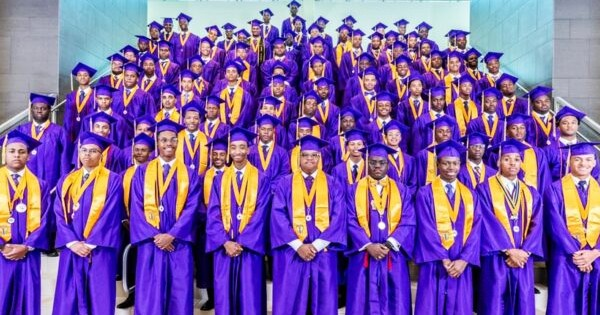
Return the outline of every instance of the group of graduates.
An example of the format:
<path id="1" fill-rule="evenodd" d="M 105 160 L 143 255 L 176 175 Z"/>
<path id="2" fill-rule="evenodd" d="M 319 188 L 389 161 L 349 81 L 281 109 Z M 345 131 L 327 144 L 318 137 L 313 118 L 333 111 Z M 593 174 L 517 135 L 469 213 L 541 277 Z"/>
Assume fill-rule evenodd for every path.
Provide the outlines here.
<path id="1" fill-rule="evenodd" d="M 187 29 L 192 18 L 182 12 L 176 19 L 180 32 L 173 32 L 173 19 L 148 24 L 149 36 L 138 36 L 137 49 L 129 45 L 110 57 L 111 72 L 91 86 L 96 69 L 79 62 L 71 72 L 79 86 L 66 96 L 63 127 L 48 120 L 55 98 L 33 92 L 30 97 L 30 120 L 3 137 L 3 166 L 0 170 L 0 314 L 40 314 L 40 253 L 54 246 L 60 253 L 53 314 L 114 314 L 116 301 L 115 277 L 120 274 L 131 296 L 120 307 L 132 305 L 135 288 L 135 314 L 193 314 L 195 286 L 208 289 L 209 300 L 201 309 L 215 309 L 215 314 L 266 314 L 266 277 L 273 278 L 273 314 L 337 314 L 338 307 L 346 305 L 346 314 L 408 314 L 412 313 L 409 262 L 419 265 L 414 314 L 535 314 L 534 261 L 546 261 L 549 278 L 548 314 L 599 314 L 599 284 L 600 188 L 595 143 L 579 143 L 576 130 L 585 114 L 567 106 L 552 114 L 551 89 L 541 86 L 518 98 L 515 77 L 501 71 L 501 53 L 489 52 L 483 58 L 487 71 L 479 71 L 480 52 L 467 46 L 467 31 L 450 30 L 445 51 L 427 37 L 431 26 L 424 22 L 407 34 L 407 20 L 396 21 L 397 32 L 378 22 L 363 50 L 363 33 L 350 15 L 337 30 L 337 45 L 325 31 L 328 21 L 321 16 L 310 26 L 297 13 L 301 4 L 293 0 L 280 32 L 271 22 L 272 10 L 261 10 L 262 20 L 250 21 L 250 33 L 229 23 L 223 24 L 224 40 L 218 26 L 208 26 L 202 39 Z"/>

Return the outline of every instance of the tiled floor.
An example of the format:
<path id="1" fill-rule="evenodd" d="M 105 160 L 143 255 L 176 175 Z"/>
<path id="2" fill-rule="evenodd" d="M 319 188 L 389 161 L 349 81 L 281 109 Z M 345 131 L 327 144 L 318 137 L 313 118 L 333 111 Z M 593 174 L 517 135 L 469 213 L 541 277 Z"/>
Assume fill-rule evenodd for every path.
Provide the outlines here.
<path id="1" fill-rule="evenodd" d="M 50 258 L 42 255 L 42 315 L 51 315 L 54 295 L 54 290 L 56 283 L 56 275 L 58 268 L 58 258 Z M 540 285 L 535 286 L 542 292 L 536 296 L 537 315 L 545 314 L 545 309 L 547 297 L 547 287 Z M 196 300 L 194 312 L 194 315 L 205 315 L 214 314 L 214 312 L 204 312 L 200 311 L 200 307 L 205 300 L 200 298 L 207 295 L 199 290 L 196 293 Z M 122 288 L 121 282 L 117 282 L 117 303 L 125 299 L 125 294 Z M 268 309 L 271 310 L 271 286 L 269 282 L 267 286 Z M 128 315 L 133 314 L 133 309 L 125 310 L 121 310 L 117 309 L 116 315 Z M 412 282 L 412 296 L 414 301 L 416 290 L 416 283 Z M 338 314 L 345 314 L 345 310 L 341 309 Z"/>

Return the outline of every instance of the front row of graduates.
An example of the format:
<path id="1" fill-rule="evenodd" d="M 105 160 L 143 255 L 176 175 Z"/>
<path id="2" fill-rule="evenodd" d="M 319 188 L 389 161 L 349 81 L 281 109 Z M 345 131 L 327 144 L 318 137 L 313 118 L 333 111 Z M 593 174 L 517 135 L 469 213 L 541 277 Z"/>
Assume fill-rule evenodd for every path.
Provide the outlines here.
<path id="1" fill-rule="evenodd" d="M 193 244 L 197 217 L 206 219 L 206 251 L 214 253 L 216 313 L 233 314 L 265 314 L 266 294 L 263 260 L 269 235 L 273 258 L 273 314 L 306 313 L 337 314 L 338 259 L 342 253 L 347 257 L 348 314 L 411 314 L 409 262 L 413 258 L 420 266 L 415 313 L 422 314 L 472 314 L 472 292 L 479 289 L 479 314 L 534 314 L 533 261 L 544 257 L 542 246 L 543 229 L 542 200 L 536 190 L 518 178 L 525 146 L 512 138 L 491 149 L 498 155 L 498 173 L 482 181 L 474 191 L 457 178 L 465 148 L 450 139 L 430 149 L 435 153 L 439 176 L 414 194 L 410 188 L 388 176 L 391 148 L 378 143 L 363 149 L 367 173 L 346 191 L 339 182 L 318 167 L 324 141 L 309 135 L 297 140 L 300 148 L 298 171 L 280 178 L 275 186 L 247 159 L 255 134 L 240 128 L 231 129 L 228 138 L 213 141 L 211 154 L 215 162 L 203 180 L 176 155 L 179 126 L 166 120 L 156 126 L 157 157 L 148 162 L 137 161 L 123 186 L 132 194 L 124 199 L 122 178 L 104 167 L 102 153 L 111 141 L 91 133 L 83 133 L 77 150 L 81 166 L 59 181 L 54 207 L 57 224 L 57 246 L 61 251 L 53 314 L 113 314 L 115 306 L 115 276 L 120 239 L 120 222 L 126 212 L 130 214 L 131 242 L 138 247 L 136 291 L 142 296 L 135 305 L 135 314 L 191 314 L 193 310 Z M 590 174 L 596 163 L 593 144 L 583 143 L 569 146 L 570 173 L 552 185 L 544 195 L 546 231 L 550 238 L 549 314 L 597 313 L 598 309 L 598 238 L 600 234 L 600 185 Z M 39 142 L 18 131 L 11 131 L 4 140 L 6 165 L 0 169 L 0 275 L 0 306 L 5 314 L 40 314 L 40 251 L 47 247 L 48 187 L 24 166 Z M 480 265 L 481 286 L 473 280 L 472 271 Z M 231 167 L 222 163 L 230 155 Z"/>

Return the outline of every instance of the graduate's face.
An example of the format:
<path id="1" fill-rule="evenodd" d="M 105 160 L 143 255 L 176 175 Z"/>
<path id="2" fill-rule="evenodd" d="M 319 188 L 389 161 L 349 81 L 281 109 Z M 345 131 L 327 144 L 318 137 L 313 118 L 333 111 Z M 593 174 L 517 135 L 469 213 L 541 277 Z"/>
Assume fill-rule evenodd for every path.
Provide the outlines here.
<path id="1" fill-rule="evenodd" d="M 193 86 L 193 82 L 191 78 L 187 77 L 181 79 L 181 87 L 183 91 L 188 92 L 192 90 Z"/>
<path id="2" fill-rule="evenodd" d="M 154 61 L 150 59 L 145 59 L 142 65 L 144 72 L 145 75 L 149 77 L 152 77 L 155 73 L 156 68 L 155 67 Z"/>
<path id="3" fill-rule="evenodd" d="M 159 57 L 164 60 L 169 58 L 170 54 L 170 50 L 168 46 L 160 46 L 159 49 Z"/>
<path id="4" fill-rule="evenodd" d="M 178 20 L 180 30 L 183 31 L 187 31 L 188 27 L 188 21 L 185 19 L 183 18 Z"/>
<path id="5" fill-rule="evenodd" d="M 229 40 L 233 38 L 233 30 L 231 29 L 226 29 L 225 31 L 225 35 L 228 40 L 229 38 Z"/>
<path id="6" fill-rule="evenodd" d="M 516 124 L 509 125 L 507 129 L 507 137 L 515 139 L 519 141 L 523 141 L 525 139 L 526 133 L 526 128 L 524 124 L 522 123 L 514 123 Z"/>
<path id="7" fill-rule="evenodd" d="M 9 169 L 16 170 L 20 170 L 24 168 L 26 164 L 29 157 L 27 146 L 23 143 L 20 142 L 11 143 L 6 146 L 6 165 Z"/>
<path id="8" fill-rule="evenodd" d="M 260 32 L 261 32 L 260 26 L 252 26 L 251 29 L 251 34 L 253 37 L 257 37 L 260 36 Z"/>
<path id="9" fill-rule="evenodd" d="M 317 93 L 321 99 L 325 99 L 329 97 L 329 85 L 327 84 L 324 84 L 317 86 Z"/>
<path id="10" fill-rule="evenodd" d="M 164 159 L 169 161 L 175 157 L 175 153 L 178 142 L 177 135 L 174 131 L 163 131 L 158 134 L 157 138 L 158 144 L 157 143 L 159 155 Z"/>
<path id="11" fill-rule="evenodd" d="M 402 136 L 400 130 L 394 129 L 393 130 L 389 130 L 386 135 L 386 142 L 389 146 L 394 147 L 398 147 L 402 139 Z"/>
<path id="12" fill-rule="evenodd" d="M 435 111 L 437 112 L 441 112 L 444 109 L 445 105 L 445 100 L 444 96 L 435 96 L 437 97 L 432 97 L 431 100 L 430 108 Z"/>
<path id="13" fill-rule="evenodd" d="M 359 151 L 364 148 L 364 142 L 361 140 L 354 140 L 352 141 L 348 141 L 346 147 L 347 145 L 347 149 L 349 153 L 350 151 L 350 156 L 355 157 L 357 158 L 362 156 L 362 152 Z"/>
<path id="14" fill-rule="evenodd" d="M 549 112 L 551 106 L 551 102 L 550 98 L 546 95 L 542 95 L 544 96 L 537 97 L 533 102 L 533 108 L 536 112 L 544 114 Z"/>
<path id="15" fill-rule="evenodd" d="M 481 160 L 485 152 L 485 145 L 483 144 L 472 144 L 474 145 L 469 145 L 468 150 L 468 154 L 470 159 L 477 161 Z"/>
<path id="16" fill-rule="evenodd" d="M 123 63 L 120 61 L 112 61 L 111 66 L 111 71 L 115 74 L 121 74 L 123 71 Z"/>
<path id="17" fill-rule="evenodd" d="M 470 54 L 467 58 L 467 65 L 469 68 L 473 68 L 473 69 L 477 68 L 478 62 L 478 58 L 476 54 Z"/>
<path id="18" fill-rule="evenodd" d="M 431 66 L 436 69 L 442 66 L 442 60 L 441 56 L 437 55 L 434 55 L 431 59 Z"/>
<path id="19" fill-rule="evenodd" d="M 572 116 L 566 116 L 560 119 L 558 127 L 560 131 L 560 134 L 566 136 L 575 136 L 578 130 L 579 122 L 576 117 Z"/>
<path id="20" fill-rule="evenodd" d="M 500 158 L 498 162 L 498 166 L 499 168 L 500 174 L 508 178 L 515 178 L 518 174 L 521 168 L 521 164 L 522 162 L 521 157 L 519 153 L 509 153 L 507 154 L 503 154 Z"/>
<path id="21" fill-rule="evenodd" d="M 381 46 L 381 39 L 378 37 L 376 36 L 372 38 L 371 43 L 371 47 L 374 49 L 379 49 Z"/>
<path id="22" fill-rule="evenodd" d="M 359 68 L 359 71 L 363 71 L 369 67 L 371 66 L 371 64 L 370 60 L 366 58 L 361 58 L 363 59 L 360 59 L 358 64 Z"/>
<path id="23" fill-rule="evenodd" d="M 197 61 L 195 62 L 193 62 L 190 66 L 190 70 L 196 74 L 201 74 L 203 69 L 203 66 L 201 62 Z"/>
<path id="24" fill-rule="evenodd" d="M 217 30 L 213 29 L 210 29 L 208 33 L 207 32 L 207 36 L 211 41 L 216 42 L 214 41 L 218 38 L 218 34 Z"/>
<path id="25" fill-rule="evenodd" d="M 411 82 L 409 86 L 409 90 L 412 96 L 420 96 L 422 92 L 423 88 L 422 82 L 419 80 L 415 80 Z"/>
<path id="26" fill-rule="evenodd" d="M 274 55 L 280 57 L 278 56 L 283 56 L 285 52 L 285 49 L 283 44 L 277 44 L 273 46 L 273 51 Z"/>
<path id="27" fill-rule="evenodd" d="M 596 159 L 594 154 L 583 155 L 571 156 L 570 161 L 570 169 L 572 174 L 577 177 L 587 177 L 591 174 L 592 170 L 596 165 Z"/>
<path id="28" fill-rule="evenodd" d="M 298 139 L 299 139 L 307 135 L 310 135 L 312 132 L 312 127 L 298 127 Z"/>
<path id="29" fill-rule="evenodd" d="M 459 36 L 461 37 L 456 38 L 456 46 L 460 49 L 465 49 L 467 44 L 467 38 L 463 36 Z"/>
<path id="30" fill-rule="evenodd" d="M 237 81 L 239 77 L 237 69 L 234 67 L 227 67 L 225 71 L 225 75 L 226 79 L 230 82 Z"/>
<path id="31" fill-rule="evenodd" d="M 81 85 L 89 85 L 91 77 L 87 71 L 79 71 L 78 73 L 77 71 L 76 81 Z"/>
<path id="32" fill-rule="evenodd" d="M 429 43 L 423 43 L 421 46 L 421 54 L 425 56 L 429 56 L 431 52 L 431 47 Z"/>
<path id="33" fill-rule="evenodd" d="M 149 47 L 149 42 L 144 40 L 139 40 L 137 43 L 138 49 L 141 51 L 147 51 Z M 127 59 L 129 59 L 128 57 Z"/>
<path id="34" fill-rule="evenodd" d="M 124 53 L 124 57 L 130 62 L 136 62 L 137 58 L 136 60 L 136 54 L 135 56 L 134 52 L 129 51 Z"/>
<path id="35" fill-rule="evenodd" d="M 349 28 L 353 29 L 353 22 L 350 20 L 346 20 L 345 23 Z"/>
<path id="36" fill-rule="evenodd" d="M 47 121 L 49 118 L 50 110 L 50 106 L 44 103 L 36 102 L 31 105 L 31 115 L 34 120 L 39 123 Z"/>
<path id="37" fill-rule="evenodd" d="M 397 28 L 398 33 L 402 34 L 403 36 L 406 32 L 406 25 L 398 25 Z"/>
<path id="38" fill-rule="evenodd" d="M 244 161 L 246 160 L 249 149 L 248 144 L 246 141 L 240 140 L 242 141 L 232 141 L 230 144 L 230 154 L 233 162 L 239 163 Z"/>
<path id="39" fill-rule="evenodd" d="M 300 20 L 296 20 L 294 23 L 295 32 L 298 31 L 302 30 L 303 24 Z"/>
<path id="40" fill-rule="evenodd" d="M 313 62 L 311 65 L 311 67 L 315 75 L 321 76 L 323 72 L 323 63 L 319 62 Z"/>
<path id="41" fill-rule="evenodd" d="M 144 123 L 140 123 L 136 125 L 135 136 L 139 135 L 139 134 L 143 133 L 151 137 L 153 136 L 153 133 L 151 127 L 150 129 L 150 125 Z"/>
<path id="42" fill-rule="evenodd" d="M 311 174 L 315 171 L 317 170 L 319 160 L 321 157 L 320 152 L 315 150 L 303 150 L 300 154 L 300 168 L 306 173 Z"/>
<path id="43" fill-rule="evenodd" d="M 516 89 L 515 88 L 515 84 L 510 80 L 503 80 L 500 85 L 500 90 L 504 96 L 510 96 L 514 95 Z"/>
<path id="44" fill-rule="evenodd" d="M 263 16 L 263 20 L 265 23 L 269 23 L 271 16 L 270 14 L 266 13 L 264 13 Z"/>
<path id="45" fill-rule="evenodd" d="M 274 129 L 273 125 L 269 124 L 264 124 L 259 127 L 258 132 L 260 141 L 264 143 L 267 143 L 273 140 L 274 136 Z"/>
<path id="46" fill-rule="evenodd" d="M 491 96 L 489 97 L 485 97 L 484 100 L 484 111 L 487 113 L 491 113 L 489 114 L 496 112 L 496 110 L 498 102 L 497 98 L 495 96 Z"/>
<path id="47" fill-rule="evenodd" d="M 404 62 L 396 64 L 396 68 L 397 72 L 400 77 L 404 77 L 408 74 L 409 68 L 408 64 Z"/>
<path id="48" fill-rule="evenodd" d="M 445 141 L 450 139 L 452 135 L 452 129 L 448 126 L 440 126 L 435 128 L 435 139 L 436 143 L 441 143 Z"/>
<path id="49" fill-rule="evenodd" d="M 309 98 L 311 99 L 306 99 L 303 108 L 303 114 L 307 115 L 308 116 L 313 116 L 315 113 L 317 105 L 317 101 L 315 99 Z"/>
<path id="50" fill-rule="evenodd" d="M 323 48 L 323 44 L 320 42 L 314 42 L 316 43 L 312 44 L 313 52 L 316 55 L 322 55 L 324 50 Z"/>
<path id="51" fill-rule="evenodd" d="M 240 33 L 238 33 L 237 36 L 238 41 L 242 42 L 246 42 L 247 38 L 248 37 L 244 34 Z"/>
<path id="52" fill-rule="evenodd" d="M 167 109 L 171 109 L 175 107 L 176 99 L 176 98 L 173 94 L 167 93 L 163 93 L 162 98 L 162 104 L 163 108 Z"/>
<path id="53" fill-rule="evenodd" d="M 226 151 L 220 150 L 213 150 L 211 156 L 211 160 L 213 165 L 217 168 L 222 168 L 226 163 L 227 155 Z"/>
<path id="54" fill-rule="evenodd" d="M 407 42 L 407 46 L 410 48 L 412 48 L 416 46 L 417 42 L 417 39 L 418 38 L 410 36 L 412 37 L 408 37 Z"/>
<path id="55" fill-rule="evenodd" d="M 460 67 L 460 62 L 459 58 L 453 57 L 452 56 L 449 60 L 448 65 L 449 71 L 454 72 L 458 72 Z"/>
<path id="56" fill-rule="evenodd" d="M 240 49 L 236 49 L 236 54 L 240 59 L 245 60 L 246 60 L 248 52 L 245 48 L 238 48 Z"/>
<path id="57" fill-rule="evenodd" d="M 147 162 L 149 158 L 151 151 L 149 147 L 145 144 L 136 144 L 133 148 L 133 157 L 137 163 L 141 164 Z"/>
<path id="58" fill-rule="evenodd" d="M 100 163 L 102 156 L 102 151 L 100 147 L 94 144 L 85 144 L 80 147 L 78 154 L 83 167 L 90 168 L 97 167 Z"/>
<path id="59" fill-rule="evenodd" d="M 194 132 L 198 130 L 200 122 L 200 115 L 198 112 L 194 111 L 188 110 L 185 115 L 184 119 L 184 123 L 188 131 Z"/>
<path id="60" fill-rule="evenodd" d="M 211 52 L 211 48 L 212 49 L 209 43 L 207 42 L 202 42 L 200 45 L 199 50 L 201 55 L 204 56 L 209 56 Z"/>
<path id="61" fill-rule="evenodd" d="M 341 120 L 341 131 L 345 132 L 354 128 L 355 126 L 355 120 L 353 116 L 347 115 L 348 116 L 343 116 Z"/>
<path id="62" fill-rule="evenodd" d="M 93 124 L 92 131 L 92 132 L 103 137 L 108 138 L 111 132 L 110 124 L 103 122 L 96 122 Z"/>
<path id="63" fill-rule="evenodd" d="M 218 115 L 219 111 L 219 106 L 215 105 L 217 104 L 208 103 L 205 108 L 206 112 L 206 118 L 212 120 L 216 119 Z"/>
<path id="64" fill-rule="evenodd" d="M 346 42 L 348 39 L 348 31 L 346 30 L 341 30 L 343 31 L 339 32 L 339 40 L 342 42 Z"/>
<path id="65" fill-rule="evenodd" d="M 352 44 L 353 48 L 360 48 L 362 44 L 362 36 L 353 36 L 352 39 Z"/>
<path id="66" fill-rule="evenodd" d="M 326 23 L 322 20 L 321 19 L 317 21 L 317 25 L 321 31 L 324 31 L 325 27 L 326 27 Z"/>
<path id="67" fill-rule="evenodd" d="M 136 72 L 130 71 L 125 71 L 124 78 L 124 85 L 128 88 L 133 88 L 137 83 L 138 79 L 138 75 Z"/>
<path id="68" fill-rule="evenodd" d="M 428 38 L 428 36 L 429 30 L 427 28 L 423 27 L 421 27 L 420 29 L 419 27 L 418 33 L 420 38 Z"/>
<path id="69" fill-rule="evenodd" d="M 377 80 L 375 76 L 373 75 L 365 75 L 363 81 L 364 88 L 369 91 L 371 91 L 374 89 L 377 82 Z"/>
<path id="70" fill-rule="evenodd" d="M 493 74 L 494 74 L 498 73 L 500 65 L 500 64 L 498 59 L 490 59 L 486 64 L 486 66 L 489 72 Z"/>
<path id="71" fill-rule="evenodd" d="M 386 175 L 389 167 L 387 158 L 378 156 L 369 156 L 368 161 L 368 169 L 369 177 L 370 175 L 373 179 L 378 180 L 383 179 Z"/>
<path id="72" fill-rule="evenodd" d="M 96 102 L 100 110 L 105 111 L 111 108 L 112 101 L 112 97 L 104 95 L 97 95 L 96 98 Z"/>
<path id="73" fill-rule="evenodd" d="M 391 35 L 387 37 L 386 38 L 386 45 L 387 47 L 391 47 L 397 39 L 395 36 Z"/>
<path id="74" fill-rule="evenodd" d="M 273 105 L 265 103 L 263 103 L 260 110 L 259 111 L 261 115 L 265 115 L 265 114 L 273 116 L 275 112 L 275 108 Z"/>
<path id="75" fill-rule="evenodd" d="M 320 32 L 319 29 L 315 28 L 311 28 L 309 32 L 310 39 L 311 38 L 313 38 L 319 36 Z"/>
<path id="76" fill-rule="evenodd" d="M 149 33 L 151 38 L 154 39 L 158 39 L 160 34 L 159 30 L 157 29 L 159 28 L 156 28 L 152 27 L 151 29 L 150 27 Z"/>
<path id="77" fill-rule="evenodd" d="M 295 5 L 291 5 L 290 8 L 290 13 L 292 16 L 296 16 L 296 15 L 298 11 L 298 7 Z"/>
<path id="78" fill-rule="evenodd" d="M 470 96 L 472 92 L 473 88 L 472 84 L 469 82 L 461 82 L 459 90 L 459 93 L 463 96 Z"/>
<path id="79" fill-rule="evenodd" d="M 273 96 L 278 97 L 279 97 L 283 95 L 285 89 L 285 85 L 282 83 L 273 83 L 272 88 L 273 86 Z"/>
<path id="80" fill-rule="evenodd" d="M 460 167 L 460 157 L 442 157 L 437 159 L 437 168 L 441 178 L 446 181 L 450 182 L 455 180 L 458 174 Z"/>
<path id="81" fill-rule="evenodd" d="M 170 22 L 165 22 L 164 24 L 163 22 L 163 27 L 166 32 L 168 33 L 172 32 L 173 24 Z"/>
<path id="82" fill-rule="evenodd" d="M 387 117 L 390 115 L 391 109 L 391 102 L 389 101 L 377 101 L 376 103 L 376 107 L 378 116 L 383 117 Z"/>

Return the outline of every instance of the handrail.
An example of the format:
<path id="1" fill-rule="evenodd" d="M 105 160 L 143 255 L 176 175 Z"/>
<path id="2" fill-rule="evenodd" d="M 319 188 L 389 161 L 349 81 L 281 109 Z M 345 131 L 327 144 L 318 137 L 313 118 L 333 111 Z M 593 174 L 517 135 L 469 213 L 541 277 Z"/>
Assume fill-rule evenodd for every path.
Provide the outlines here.
<path id="1" fill-rule="evenodd" d="M 6 121 L 0 124 L 0 135 L 4 135 L 8 131 L 19 124 L 29 116 L 29 108 L 16 114 Z M 66 98 L 58 104 L 52 106 L 51 111 L 51 120 L 54 124 L 57 118 L 56 115 L 57 111 L 66 103 Z M 107 74 L 111 71 L 110 64 L 102 73 L 90 82 L 90 85 L 94 83 Z M 58 95 L 52 93 L 48 95 L 54 97 Z"/>

